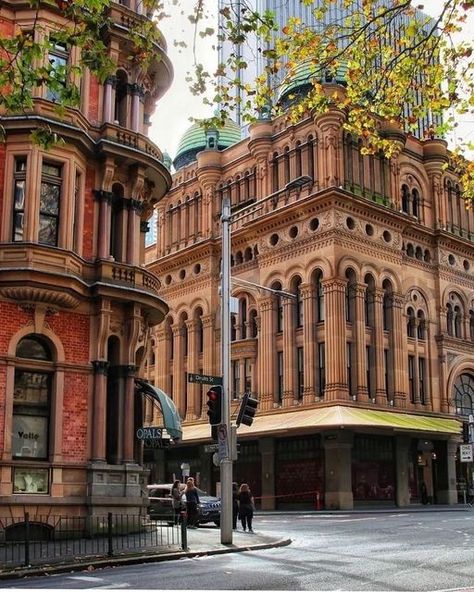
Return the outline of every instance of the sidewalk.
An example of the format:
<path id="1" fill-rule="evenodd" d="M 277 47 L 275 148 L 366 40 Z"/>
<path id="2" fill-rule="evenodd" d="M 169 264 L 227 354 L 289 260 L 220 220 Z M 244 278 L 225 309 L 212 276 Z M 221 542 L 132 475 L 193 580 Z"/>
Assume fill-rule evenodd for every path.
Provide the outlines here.
<path id="1" fill-rule="evenodd" d="M 188 549 L 185 551 L 177 547 L 155 552 L 146 551 L 117 554 L 112 557 L 104 558 L 95 558 L 91 557 L 59 564 L 16 568 L 0 570 L 0 580 L 46 575 L 76 571 L 91 571 L 106 567 L 174 560 L 193 557 L 265 549 L 284 546 L 291 544 L 291 539 L 275 537 L 261 534 L 257 530 L 254 535 L 241 531 L 233 531 L 233 543 L 229 545 L 220 543 L 221 534 L 219 528 L 204 525 L 197 529 L 187 529 Z"/>

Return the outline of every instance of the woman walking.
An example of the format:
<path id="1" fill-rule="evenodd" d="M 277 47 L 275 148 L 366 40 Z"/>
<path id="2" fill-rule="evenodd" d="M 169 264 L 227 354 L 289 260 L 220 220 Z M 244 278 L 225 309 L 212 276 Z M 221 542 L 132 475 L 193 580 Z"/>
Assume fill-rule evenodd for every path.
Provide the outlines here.
<path id="1" fill-rule="evenodd" d="M 232 500 L 233 512 L 232 516 L 233 520 L 233 529 L 236 530 L 237 528 L 237 522 L 239 511 L 239 505 L 238 498 L 239 488 L 237 483 L 233 481 L 232 486 Z"/>
<path id="2" fill-rule="evenodd" d="M 197 489 L 194 484 L 194 480 L 191 476 L 187 481 L 185 490 L 187 513 L 187 519 L 189 528 L 197 528 L 198 518 L 198 505 L 200 502 L 198 493 Z"/>
<path id="3" fill-rule="evenodd" d="M 180 480 L 175 480 L 172 487 L 171 492 L 172 502 L 174 513 L 174 522 L 176 526 L 179 523 L 180 515 L 182 508 L 182 497 L 181 484 Z"/>
<path id="4" fill-rule="evenodd" d="M 249 533 L 253 533 L 252 524 L 254 508 L 254 499 L 251 492 L 249 487 L 247 483 L 242 483 L 240 487 L 239 492 L 237 497 L 239 504 L 239 513 L 242 527 L 245 532 L 248 529 Z"/>

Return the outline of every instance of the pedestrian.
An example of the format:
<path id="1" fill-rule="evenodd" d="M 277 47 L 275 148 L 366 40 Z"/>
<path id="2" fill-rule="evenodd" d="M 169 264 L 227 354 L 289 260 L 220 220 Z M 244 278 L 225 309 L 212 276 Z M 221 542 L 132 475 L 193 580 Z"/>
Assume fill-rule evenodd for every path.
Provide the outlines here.
<path id="1" fill-rule="evenodd" d="M 254 509 L 254 499 L 251 492 L 249 487 L 247 483 L 242 483 L 240 487 L 239 492 L 237 497 L 239 504 L 239 514 L 243 530 L 246 531 L 247 527 L 250 533 L 253 533 L 252 524 Z"/>
<path id="2" fill-rule="evenodd" d="M 181 484 L 180 480 L 175 480 L 172 486 L 171 493 L 173 510 L 174 512 L 174 523 L 175 525 L 179 524 L 181 511 L 183 509 Z"/>
<path id="3" fill-rule="evenodd" d="M 189 477 L 186 484 L 185 494 L 186 498 L 187 518 L 189 528 L 197 528 L 198 520 L 198 505 L 200 502 L 198 492 L 195 486 L 193 477 Z"/>
<path id="4" fill-rule="evenodd" d="M 233 529 L 236 530 L 237 528 L 237 522 L 239 514 L 239 505 L 238 498 L 239 488 L 237 483 L 233 481 L 232 486 L 232 509 L 233 525 Z"/>

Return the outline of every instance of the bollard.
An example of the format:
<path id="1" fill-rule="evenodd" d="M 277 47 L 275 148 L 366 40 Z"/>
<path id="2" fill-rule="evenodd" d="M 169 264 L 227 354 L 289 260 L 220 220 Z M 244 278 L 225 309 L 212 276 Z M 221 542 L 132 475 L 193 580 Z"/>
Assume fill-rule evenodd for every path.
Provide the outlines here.
<path id="1" fill-rule="evenodd" d="M 317 510 L 321 510 L 320 492 L 318 491 L 316 492 L 315 501 L 315 509 Z"/>
<path id="2" fill-rule="evenodd" d="M 182 548 L 185 552 L 188 548 L 187 541 L 187 515 L 185 511 L 184 511 L 180 513 L 181 521 L 181 526 Z"/>

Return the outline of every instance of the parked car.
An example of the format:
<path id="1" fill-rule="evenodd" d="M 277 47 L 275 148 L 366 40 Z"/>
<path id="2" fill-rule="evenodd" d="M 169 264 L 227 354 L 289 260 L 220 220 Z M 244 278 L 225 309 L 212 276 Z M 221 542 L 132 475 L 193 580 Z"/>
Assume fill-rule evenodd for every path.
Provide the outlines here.
<path id="1" fill-rule="evenodd" d="M 153 484 L 147 486 L 149 501 L 148 513 L 151 519 L 157 519 L 167 521 L 171 524 L 174 523 L 174 513 L 171 494 L 172 484 Z M 220 519 L 221 501 L 219 497 L 212 496 L 198 488 L 198 492 L 200 503 L 198 506 L 199 519 L 199 523 L 203 524 L 212 522 L 219 527 Z M 185 488 L 183 484 L 182 489 L 182 499 L 183 509 L 185 509 L 186 503 L 186 498 L 184 492 Z"/>

